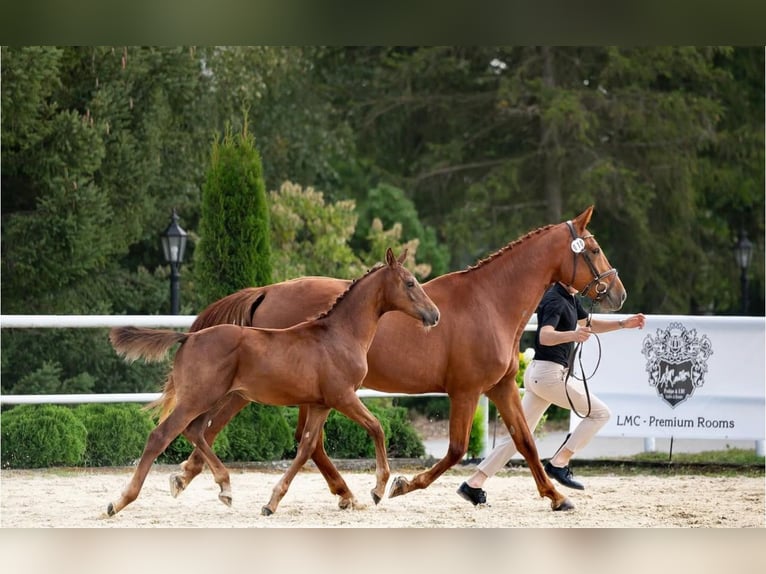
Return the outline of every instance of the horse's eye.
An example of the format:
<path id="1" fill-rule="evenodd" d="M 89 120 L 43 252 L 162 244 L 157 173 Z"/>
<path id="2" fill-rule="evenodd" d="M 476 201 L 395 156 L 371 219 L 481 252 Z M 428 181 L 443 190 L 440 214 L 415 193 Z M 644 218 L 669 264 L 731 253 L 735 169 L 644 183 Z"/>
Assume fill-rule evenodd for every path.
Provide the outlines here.
<path id="1" fill-rule="evenodd" d="M 411 280 L 408 280 L 406 283 L 407 288 L 412 288 L 415 286 L 415 282 Z"/>
<path id="2" fill-rule="evenodd" d="M 596 248 L 591 252 L 595 255 L 597 255 L 601 252 L 600 248 Z"/>

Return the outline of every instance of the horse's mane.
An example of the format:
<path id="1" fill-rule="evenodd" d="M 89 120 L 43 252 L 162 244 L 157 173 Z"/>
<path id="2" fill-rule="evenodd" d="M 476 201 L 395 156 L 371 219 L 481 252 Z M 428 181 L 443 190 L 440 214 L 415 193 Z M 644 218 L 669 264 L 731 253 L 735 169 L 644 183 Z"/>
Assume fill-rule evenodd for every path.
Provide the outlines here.
<path id="1" fill-rule="evenodd" d="M 552 223 L 527 233 L 523 236 L 507 244 L 488 256 L 480 260 L 475 264 L 466 268 L 458 273 L 466 273 L 484 266 L 505 253 L 513 249 L 513 247 L 523 242 L 532 236 L 540 234 L 555 226 Z"/>
<path id="2" fill-rule="evenodd" d="M 386 266 L 382 263 L 378 263 L 370 269 L 362 276 L 353 280 L 343 293 L 339 295 L 331 307 L 316 317 L 315 320 L 324 318 L 331 314 L 338 305 L 357 284 L 371 274 Z"/>

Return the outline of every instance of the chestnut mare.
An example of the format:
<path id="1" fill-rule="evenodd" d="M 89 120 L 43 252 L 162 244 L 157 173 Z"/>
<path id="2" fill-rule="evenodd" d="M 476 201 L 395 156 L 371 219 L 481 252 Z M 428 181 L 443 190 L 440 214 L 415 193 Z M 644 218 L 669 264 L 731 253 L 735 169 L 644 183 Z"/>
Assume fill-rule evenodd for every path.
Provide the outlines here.
<path id="1" fill-rule="evenodd" d="M 423 288 L 443 312 L 440 327 L 426 336 L 405 315 L 393 313 L 382 319 L 368 355 L 369 370 L 362 386 L 381 391 L 413 394 L 444 392 L 450 397 L 450 445 L 445 457 L 410 481 L 399 476 L 391 486 L 390 498 L 426 487 L 465 456 L 473 417 L 481 393 L 492 400 L 532 473 L 540 495 L 550 499 L 553 510 L 568 510 L 574 506 L 554 488 L 544 471 L 522 411 L 519 391 L 515 383 L 520 339 L 546 288 L 557 280 L 573 286 L 599 304 L 602 311 L 618 311 L 627 296 L 624 287 L 593 236 L 587 230 L 593 210 L 592 205 L 574 220 L 540 228 L 509 244 L 466 270 L 447 274 L 423 283 Z M 191 331 L 220 323 L 275 327 L 287 327 L 320 313 L 349 285 L 346 280 L 318 277 L 305 277 L 263 287 L 243 289 L 208 306 L 195 320 Z M 312 457 L 332 492 L 340 496 L 339 506 L 346 509 L 357 501 L 327 455 L 320 438 Z M 203 468 L 203 458 L 196 449 L 171 478 L 171 493 L 176 497 Z M 223 426 L 247 403 L 244 398 L 233 394 L 214 416 L 205 436 L 210 443 Z M 302 407 L 295 438 L 300 437 L 306 415 Z"/>
<path id="2" fill-rule="evenodd" d="M 232 500 L 229 474 L 204 437 L 210 414 L 234 396 L 238 405 L 250 401 L 273 405 L 300 405 L 305 415 L 296 457 L 274 488 L 269 503 L 261 509 L 264 515 L 272 514 L 287 491 L 293 478 L 315 450 L 330 409 L 335 408 L 362 426 L 374 440 L 376 452 L 376 486 L 371 492 L 376 504 L 383 497 L 390 473 L 386 455 L 385 438 L 381 425 L 355 394 L 367 372 L 367 354 L 380 318 L 390 311 L 401 311 L 420 321 L 426 330 L 439 322 L 439 311 L 410 272 L 401 265 L 406 252 L 397 260 L 388 248 L 385 263 L 374 268 L 343 291 L 330 310 L 314 320 L 286 329 L 260 329 L 229 325 L 219 325 L 192 333 L 124 327 L 111 329 L 110 340 L 116 351 L 130 361 L 141 358 L 151 361 L 160 361 L 174 344 L 181 343 L 161 397 L 152 405 L 162 409 L 159 425 L 151 432 L 136 470 L 118 501 L 108 505 L 107 514 L 112 516 L 136 499 L 153 462 L 182 431 L 208 464 L 220 488 L 219 499 L 229 506 Z M 399 355 L 389 355 L 388 361 L 399 362 Z"/>

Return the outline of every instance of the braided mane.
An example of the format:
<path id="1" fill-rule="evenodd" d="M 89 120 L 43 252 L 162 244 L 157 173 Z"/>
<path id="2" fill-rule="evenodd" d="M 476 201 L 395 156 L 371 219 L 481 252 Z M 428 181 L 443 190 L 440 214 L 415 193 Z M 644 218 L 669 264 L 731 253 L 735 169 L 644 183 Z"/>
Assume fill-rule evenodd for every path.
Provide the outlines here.
<path id="1" fill-rule="evenodd" d="M 505 253 L 513 249 L 513 247 L 523 242 L 530 237 L 544 232 L 555 226 L 550 224 L 527 233 L 518 239 L 513 241 L 502 247 L 493 253 L 482 259 L 472 266 L 468 266 L 465 270 L 460 271 L 460 273 L 466 273 L 484 266 Z"/>

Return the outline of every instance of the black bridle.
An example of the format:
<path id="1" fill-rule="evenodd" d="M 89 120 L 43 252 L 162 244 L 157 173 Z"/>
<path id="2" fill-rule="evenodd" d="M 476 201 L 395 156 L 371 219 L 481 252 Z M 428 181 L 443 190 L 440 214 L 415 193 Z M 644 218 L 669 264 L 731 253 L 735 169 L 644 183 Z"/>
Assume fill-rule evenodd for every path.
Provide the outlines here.
<path id="1" fill-rule="evenodd" d="M 603 273 L 599 273 L 585 248 L 585 240 L 593 237 L 594 235 L 578 236 L 571 221 L 566 221 L 572 237 L 571 247 L 573 254 L 573 271 L 570 285 L 574 284 L 577 268 L 578 254 L 582 255 L 594 278 L 578 293 L 586 297 L 588 292 L 595 287 L 596 296 L 591 299 L 590 310 L 585 324 L 590 327 L 594 303 L 602 300 L 609 292 L 618 274 L 616 268 L 611 268 Z M 577 343 L 570 354 L 565 382 L 565 391 L 572 411 L 580 418 L 586 418 L 591 413 L 591 403 L 587 380 L 582 363 L 582 343 Z M 569 396 L 566 386 L 573 369 L 575 358 L 579 354 L 580 367 L 584 386 L 588 407 L 587 413 L 583 415 L 577 411 Z M 594 332 L 599 348 L 597 364 L 590 376 L 594 375 L 600 363 L 601 353 L 601 345 L 598 337 Z M 608 283 L 603 280 L 609 277 L 613 277 Z"/>
<path id="2" fill-rule="evenodd" d="M 573 269 L 572 278 L 569 284 L 573 285 L 576 275 L 578 258 L 577 257 L 578 253 L 582 256 L 593 276 L 592 281 L 585 286 L 579 293 L 585 297 L 589 291 L 595 287 L 596 296 L 591 301 L 599 302 L 607 295 L 618 275 L 616 268 L 611 268 L 603 273 L 599 273 L 592 261 L 585 248 L 585 240 L 593 237 L 592 233 L 582 237 L 578 236 L 571 221 L 567 221 L 567 225 L 570 231 L 572 238 L 571 247 L 573 254 Z M 608 283 L 603 280 L 612 276 L 614 276 Z"/>

